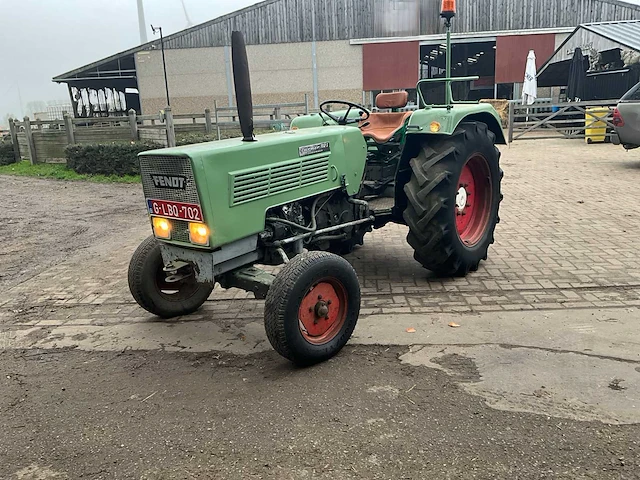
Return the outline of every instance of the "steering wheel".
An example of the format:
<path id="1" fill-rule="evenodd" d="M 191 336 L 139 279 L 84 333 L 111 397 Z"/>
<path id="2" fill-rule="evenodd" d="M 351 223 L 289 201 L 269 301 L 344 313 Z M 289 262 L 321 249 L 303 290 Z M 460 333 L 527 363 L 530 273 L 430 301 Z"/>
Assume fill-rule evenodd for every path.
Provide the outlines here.
<path id="1" fill-rule="evenodd" d="M 320 106 L 320 112 L 335 121 L 339 125 L 345 125 L 354 124 L 367 121 L 370 118 L 371 112 L 361 105 L 345 101 L 330 100 L 322 103 Z M 345 106 L 349 107 L 341 118 L 328 111 L 325 107 L 331 104 L 335 104 Z M 349 118 L 349 113 L 354 109 L 360 110 L 360 114 L 359 118 Z"/>

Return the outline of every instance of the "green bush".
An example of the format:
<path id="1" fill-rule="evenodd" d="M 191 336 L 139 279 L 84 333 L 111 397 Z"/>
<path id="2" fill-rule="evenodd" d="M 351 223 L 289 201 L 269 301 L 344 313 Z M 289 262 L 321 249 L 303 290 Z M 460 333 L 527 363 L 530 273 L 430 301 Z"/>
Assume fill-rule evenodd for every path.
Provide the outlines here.
<path id="1" fill-rule="evenodd" d="M 67 167 L 80 174 L 118 175 L 119 176 L 139 174 L 139 162 L 137 156 L 141 152 L 163 147 L 156 144 L 144 143 L 113 143 L 108 144 L 70 145 L 65 150 L 67 161 Z"/>
<path id="2" fill-rule="evenodd" d="M 179 146 L 209 142 L 217 140 L 217 133 L 210 134 L 198 133 L 185 133 L 183 134 L 176 134 L 176 145 Z"/>
<path id="3" fill-rule="evenodd" d="M 181 133 L 176 135 L 176 145 L 181 146 L 209 142 L 217 140 L 217 133 L 208 134 L 202 133 Z M 232 129 L 226 128 L 221 130 L 221 139 L 237 138 L 241 137 L 243 133 L 238 129 Z M 256 128 L 253 134 L 258 135 L 267 133 L 271 133 L 275 130 L 272 128 Z"/>
<path id="4" fill-rule="evenodd" d="M 7 165 L 15 163 L 15 158 L 14 154 L 13 145 L 9 142 L 0 141 L 0 165 Z"/>

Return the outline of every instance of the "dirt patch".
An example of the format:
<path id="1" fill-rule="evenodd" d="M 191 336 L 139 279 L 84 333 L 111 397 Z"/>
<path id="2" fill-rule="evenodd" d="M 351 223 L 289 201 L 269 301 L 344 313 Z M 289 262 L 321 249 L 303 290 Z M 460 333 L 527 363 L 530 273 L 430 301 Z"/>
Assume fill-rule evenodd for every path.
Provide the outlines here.
<path id="1" fill-rule="evenodd" d="M 246 357 L 215 353 L 197 355 L 161 352 L 88 353 L 75 351 L 0 352 L 0 415 L 0 478 L 36 478 L 43 471 L 62 478 L 229 479 L 266 478 L 280 479 L 421 478 L 540 478 L 540 474 L 561 478 L 633 479 L 640 467 L 640 426 L 608 426 L 595 422 L 580 422 L 530 414 L 492 410 L 480 399 L 462 392 L 451 377 L 440 371 L 399 364 L 400 348 L 350 347 L 335 359 L 311 369 L 296 369 L 272 352 Z"/>
<path id="2" fill-rule="evenodd" d="M 0 176 L 0 203 L 3 207 L 0 216 L 0 236 L 2 243 L 0 254 L 0 288 L 9 288 L 28 279 L 72 255 L 91 255 L 89 247 L 95 247 L 101 243 L 117 244 L 123 232 L 139 227 L 148 228 L 141 185 L 102 184 L 48 180 L 7 176 Z"/>
<path id="3" fill-rule="evenodd" d="M 444 369 L 454 375 L 459 382 L 477 382 L 481 380 L 481 375 L 473 359 L 456 354 L 449 354 L 431 359 L 432 362 L 439 365 Z"/>

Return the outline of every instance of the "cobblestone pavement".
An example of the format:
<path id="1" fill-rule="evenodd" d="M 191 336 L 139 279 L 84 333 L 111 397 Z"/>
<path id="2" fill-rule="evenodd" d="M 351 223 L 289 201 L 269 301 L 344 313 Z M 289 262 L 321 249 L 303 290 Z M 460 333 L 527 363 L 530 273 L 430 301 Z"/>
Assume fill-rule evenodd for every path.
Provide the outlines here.
<path id="1" fill-rule="evenodd" d="M 347 257 L 359 273 L 363 294 L 362 315 L 408 313 L 467 313 L 492 311 L 624 307 L 640 307 L 640 267 L 638 263 L 638 234 L 640 230 L 636 188 L 640 180 L 640 152 L 626 152 L 611 145 L 587 145 L 573 141 L 525 141 L 503 148 L 504 199 L 495 245 L 478 271 L 463 279 L 437 279 L 414 261 L 412 251 L 405 241 L 407 227 L 390 225 L 365 237 L 365 245 Z M 126 274 L 129 258 L 139 242 L 150 233 L 139 186 L 122 187 L 122 204 L 111 208 L 127 210 L 127 225 L 114 225 L 117 235 L 96 238 L 90 246 L 38 271 L 5 288 L 0 300 L 0 326 L 84 324 L 102 325 L 150 320 L 150 316 L 135 304 L 128 291 Z M 262 318 L 262 303 L 243 291 L 217 289 L 202 310 L 190 318 L 210 318 L 221 323 L 249 321 Z M 103 216 L 89 214 L 77 220 L 86 223 L 103 221 Z M 63 187 L 72 191 L 80 184 L 66 183 Z M 37 184 L 41 180 L 23 180 L 21 190 L 31 182 Z M 140 205 L 139 211 L 129 213 L 136 202 Z M 4 188 L 0 196 L 14 194 Z M 51 201 L 41 192 L 41 202 Z"/>

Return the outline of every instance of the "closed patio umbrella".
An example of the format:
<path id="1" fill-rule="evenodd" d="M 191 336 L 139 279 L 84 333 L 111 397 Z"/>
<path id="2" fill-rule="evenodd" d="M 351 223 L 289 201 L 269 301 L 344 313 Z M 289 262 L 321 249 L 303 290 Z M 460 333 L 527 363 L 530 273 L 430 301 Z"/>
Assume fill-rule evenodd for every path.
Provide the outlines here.
<path id="1" fill-rule="evenodd" d="M 522 103 L 528 105 L 532 105 L 535 101 L 537 97 L 537 75 L 536 58 L 534 50 L 530 50 L 527 59 L 522 96 Z"/>
<path id="2" fill-rule="evenodd" d="M 584 97 L 584 92 L 587 67 L 582 50 L 579 47 L 575 49 L 572 61 L 570 65 L 567 89 L 567 100 L 571 102 L 580 102 Z"/>

